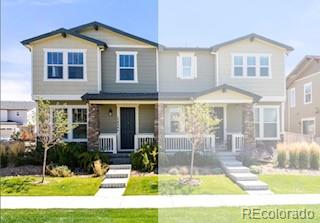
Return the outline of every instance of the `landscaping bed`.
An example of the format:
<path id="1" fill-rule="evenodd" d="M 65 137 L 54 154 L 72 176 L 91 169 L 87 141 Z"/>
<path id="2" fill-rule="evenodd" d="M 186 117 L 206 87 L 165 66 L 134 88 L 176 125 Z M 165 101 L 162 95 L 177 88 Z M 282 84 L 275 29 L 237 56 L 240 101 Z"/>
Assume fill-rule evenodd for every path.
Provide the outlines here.
<path id="1" fill-rule="evenodd" d="M 41 177 L 37 176 L 27 176 L 5 177 L 1 177 L 0 182 L 1 192 L 1 196 L 85 196 L 94 195 L 98 190 L 101 183 L 103 179 L 102 177 L 93 177 L 89 175 L 84 176 L 62 177 L 46 177 L 45 182 L 42 184 L 38 183 L 41 181 Z"/>

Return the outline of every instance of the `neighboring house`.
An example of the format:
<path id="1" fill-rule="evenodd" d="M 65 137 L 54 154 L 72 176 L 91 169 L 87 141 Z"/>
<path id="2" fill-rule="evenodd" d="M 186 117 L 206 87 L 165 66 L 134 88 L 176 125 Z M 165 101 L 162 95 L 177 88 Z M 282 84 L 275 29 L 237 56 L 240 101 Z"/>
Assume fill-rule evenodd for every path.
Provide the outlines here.
<path id="1" fill-rule="evenodd" d="M 286 115 L 287 118 L 286 123 L 286 131 L 296 133 L 318 137 L 320 137 L 320 90 L 320 56 L 305 56 L 302 60 L 294 69 L 287 78 L 287 92 L 288 98 L 286 108 L 287 106 Z"/>
<path id="2" fill-rule="evenodd" d="M 1 101 L 0 106 L 1 118 L 1 123 L 0 121 L 1 128 L 0 130 L 1 140 L 4 139 L 6 140 L 11 138 L 9 137 L 16 131 L 18 131 L 20 126 L 31 124 L 35 124 L 34 121 L 35 108 L 36 104 L 35 102 L 27 101 Z"/>
<path id="3" fill-rule="evenodd" d="M 22 41 L 32 54 L 32 94 L 34 101 L 41 97 L 53 102 L 66 103 L 69 122 L 77 124 L 76 128 L 69 133 L 66 140 L 70 141 L 87 142 L 88 148 L 116 153 L 132 151 L 143 143 L 158 138 L 159 134 L 165 134 L 165 144 L 168 150 L 188 150 L 187 138 L 184 134 L 183 124 L 179 118 L 183 111 L 183 107 L 193 101 L 189 99 L 210 103 L 214 108 L 215 115 L 222 120 L 215 134 L 208 136 L 208 143 L 217 149 L 237 151 L 243 143 L 265 142 L 273 144 L 279 140 L 284 127 L 285 79 L 284 68 L 284 57 L 292 48 L 286 45 L 255 34 L 249 35 L 207 48 L 167 48 L 156 43 L 97 22 L 93 22 L 70 29 L 61 29 Z"/>

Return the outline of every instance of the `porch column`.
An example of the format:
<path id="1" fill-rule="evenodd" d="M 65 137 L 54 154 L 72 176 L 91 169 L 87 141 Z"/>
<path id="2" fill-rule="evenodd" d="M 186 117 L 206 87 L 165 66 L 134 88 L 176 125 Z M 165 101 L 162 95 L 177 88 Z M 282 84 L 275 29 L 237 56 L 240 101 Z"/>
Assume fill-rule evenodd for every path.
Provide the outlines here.
<path id="1" fill-rule="evenodd" d="M 162 145 L 163 141 L 164 133 L 164 104 L 159 103 L 155 105 L 155 121 L 154 130 L 155 140 L 158 145 Z"/>
<path id="2" fill-rule="evenodd" d="M 90 104 L 89 102 L 88 107 L 88 141 L 87 146 L 88 150 L 98 150 L 99 148 L 99 136 L 100 132 L 99 127 L 99 105 L 95 104 Z"/>
<path id="3" fill-rule="evenodd" d="M 242 133 L 244 136 L 244 146 L 251 145 L 255 146 L 256 142 L 255 141 L 254 119 L 254 115 L 253 104 L 249 103 L 251 104 L 243 104 L 242 109 L 243 107 L 243 110 L 242 115 L 243 113 L 242 122 Z"/>

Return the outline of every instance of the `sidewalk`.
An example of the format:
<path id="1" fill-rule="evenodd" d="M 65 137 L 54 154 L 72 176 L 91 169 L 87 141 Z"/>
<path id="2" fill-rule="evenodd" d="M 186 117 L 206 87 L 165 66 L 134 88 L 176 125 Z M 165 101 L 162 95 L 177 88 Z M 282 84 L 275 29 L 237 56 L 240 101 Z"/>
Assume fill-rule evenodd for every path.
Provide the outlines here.
<path id="1" fill-rule="evenodd" d="M 51 196 L 9 197 L 11 196 L 1 197 L 1 209 L 17 209 L 21 208 L 36 209 L 61 208 L 65 209 L 88 208 L 163 208 L 194 207 L 212 207 L 251 206 L 274 205 L 295 205 L 320 204 L 320 194 L 302 194 L 300 195 L 185 195 L 163 196 L 124 196 L 118 197 L 72 196 L 57 196 L 55 197 Z"/>

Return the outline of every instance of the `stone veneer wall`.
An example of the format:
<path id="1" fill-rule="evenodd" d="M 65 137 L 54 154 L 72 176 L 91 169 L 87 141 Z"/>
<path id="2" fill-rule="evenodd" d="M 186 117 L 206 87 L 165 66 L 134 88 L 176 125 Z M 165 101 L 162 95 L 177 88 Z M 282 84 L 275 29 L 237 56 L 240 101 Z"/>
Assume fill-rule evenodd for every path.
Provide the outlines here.
<path id="1" fill-rule="evenodd" d="M 243 109 L 242 116 L 243 114 L 242 121 L 242 133 L 244 136 L 244 142 L 245 146 L 250 145 L 255 145 L 256 143 L 255 139 L 254 120 L 254 115 L 253 104 L 244 104 L 242 105 Z"/>
<path id="2" fill-rule="evenodd" d="M 99 136 L 100 132 L 99 123 L 99 105 L 95 104 L 89 104 L 88 107 L 88 145 L 87 143 L 88 150 L 98 150 L 99 144 Z"/>

